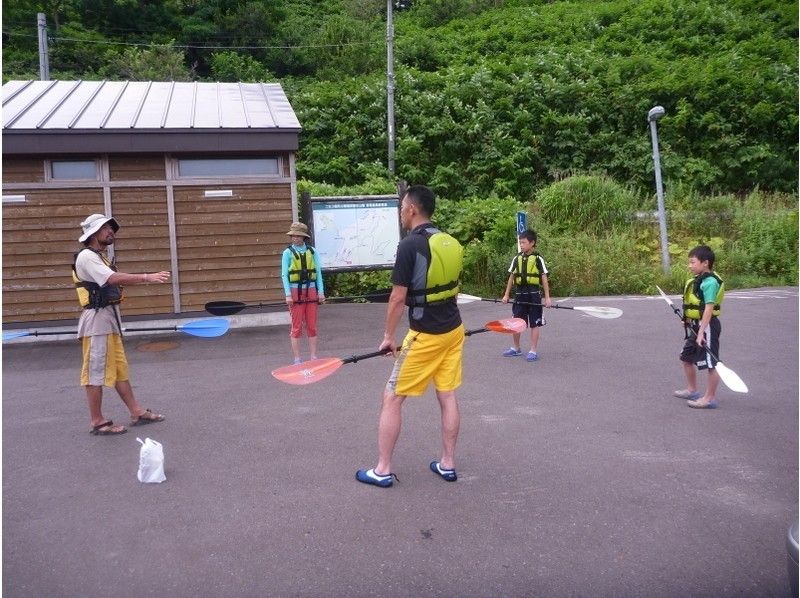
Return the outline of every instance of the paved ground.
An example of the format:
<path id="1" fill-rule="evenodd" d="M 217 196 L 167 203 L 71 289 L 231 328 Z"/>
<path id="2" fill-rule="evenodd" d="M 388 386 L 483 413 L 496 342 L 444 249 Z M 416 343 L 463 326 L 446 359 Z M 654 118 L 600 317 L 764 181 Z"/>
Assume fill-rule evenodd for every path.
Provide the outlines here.
<path id="1" fill-rule="evenodd" d="M 377 403 L 392 362 L 382 357 L 346 366 L 319 384 L 296 388 L 277 383 L 268 372 L 290 361 L 285 326 L 238 329 L 215 341 L 174 334 L 128 340 L 134 387 L 143 403 L 167 414 L 168 421 L 118 437 L 89 437 L 84 395 L 76 384 L 80 355 L 75 341 L 3 346 L 3 592 L 7 597 L 94 596 L 781 596 L 787 594 L 785 531 L 798 514 L 798 291 L 794 288 L 728 293 L 723 320 L 722 357 L 751 387 L 749 396 L 720 390 L 721 409 L 696 412 L 671 396 L 683 376 L 676 357 L 682 341 L 681 327 L 660 299 L 645 297 L 574 299 L 572 305 L 615 305 L 626 312 L 620 320 L 597 320 L 567 310 L 549 311 L 538 364 L 498 356 L 510 339 L 490 332 L 468 338 L 457 483 L 446 484 L 426 469 L 438 450 L 438 411 L 432 393 L 407 403 L 395 470 L 401 481 L 389 490 L 363 486 L 353 479 L 355 468 L 374 465 Z M 330 305 L 322 308 L 322 353 L 339 357 L 375 349 L 382 332 L 384 305 Z M 137 482 L 138 432 L 164 443 L 167 481 L 157 486 Z M 468 328 L 507 315 L 508 307 L 476 302 L 461 309 Z M 125 410 L 112 392 L 106 394 L 106 415 L 124 422 Z M 175 341 L 176 347 L 159 352 L 141 350 L 145 342 Z"/>

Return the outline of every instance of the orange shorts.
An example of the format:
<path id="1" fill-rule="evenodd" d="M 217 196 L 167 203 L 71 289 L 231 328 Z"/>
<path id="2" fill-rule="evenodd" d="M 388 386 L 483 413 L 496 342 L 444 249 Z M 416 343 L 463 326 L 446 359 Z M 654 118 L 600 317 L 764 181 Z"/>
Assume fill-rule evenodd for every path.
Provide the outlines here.
<path id="1" fill-rule="evenodd" d="M 464 328 L 462 324 L 458 328 L 443 334 L 429 334 L 410 330 L 406 336 L 385 390 L 400 396 L 418 396 L 423 394 L 432 380 L 437 391 L 452 391 L 459 387 L 462 381 L 462 362 L 464 338 Z"/>
<path id="2" fill-rule="evenodd" d="M 317 337 L 317 312 L 318 308 L 316 288 L 303 289 L 291 288 L 292 298 L 294 302 L 290 309 L 291 323 L 290 337 L 295 338 L 301 338 L 303 325 L 305 325 L 307 337 Z M 298 303 L 298 301 L 306 301 L 302 303 Z"/>

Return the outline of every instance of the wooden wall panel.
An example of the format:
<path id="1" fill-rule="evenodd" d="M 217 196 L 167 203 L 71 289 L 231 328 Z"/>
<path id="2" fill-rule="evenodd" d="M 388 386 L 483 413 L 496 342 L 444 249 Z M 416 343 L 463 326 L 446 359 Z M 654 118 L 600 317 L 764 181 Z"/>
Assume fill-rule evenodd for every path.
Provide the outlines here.
<path id="1" fill-rule="evenodd" d="M 112 188 L 111 201 L 113 214 L 120 226 L 115 243 L 115 253 L 119 271 L 133 273 L 155 272 L 165 270 L 171 270 L 167 197 L 165 188 L 157 187 L 129 188 Z M 123 315 L 131 315 L 173 313 L 174 309 L 171 284 L 149 284 L 125 287 L 125 299 L 122 306 Z"/>
<path id="2" fill-rule="evenodd" d="M 109 156 L 109 166 L 110 180 L 117 181 L 164 180 L 166 177 L 164 155 L 158 155 L 136 156 Z"/>
<path id="3" fill-rule="evenodd" d="M 38 183 L 44 181 L 44 160 L 41 158 L 13 158 L 4 156 L 2 160 L 2 179 L 3 183 Z"/>
<path id="4" fill-rule="evenodd" d="M 23 204 L 5 204 L 2 211 L 3 249 L 3 322 L 15 322 L 69 319 L 77 319 L 80 312 L 74 287 L 71 280 L 72 255 L 83 246 L 76 240 L 81 236 L 80 223 L 90 214 L 103 212 L 103 198 L 101 189 L 48 189 L 24 191 L 27 201 Z"/>
<path id="5" fill-rule="evenodd" d="M 284 297 L 280 277 L 280 258 L 289 240 L 285 234 L 292 220 L 291 187 L 288 183 L 272 183 L 236 185 L 231 181 L 216 185 L 176 186 L 174 190 L 181 311 L 202 311 L 205 303 L 212 300 L 277 301 Z M 73 254 L 83 247 L 77 240 L 81 234 L 80 223 L 91 213 L 104 213 L 103 188 L 61 187 L 49 182 L 46 189 L 16 190 L 12 193 L 27 195 L 25 204 L 4 204 L 2 225 L 3 277 L 3 322 L 76 321 L 80 312 L 70 274 Z M 166 187 L 115 187 L 116 182 L 156 181 L 165 179 L 163 155 L 109 157 L 111 210 L 121 227 L 114 247 L 120 271 L 139 273 L 171 269 L 167 198 Z M 128 286 L 122 309 L 124 315 L 170 314 L 174 311 L 172 284 Z M 3 158 L 3 182 L 44 183 L 44 159 Z M 233 198 L 204 198 L 205 189 L 233 189 Z M 288 160 L 281 162 L 288 169 Z"/>
<path id="6" fill-rule="evenodd" d="M 48 189 L 25 192 L 28 200 L 25 204 L 7 204 L 3 206 L 3 322 L 54 320 L 73 320 L 79 318 L 80 310 L 70 276 L 72 255 L 83 247 L 77 240 L 81 234 L 80 223 L 91 213 L 104 213 L 102 189 Z M 120 271 L 137 273 L 170 270 L 170 251 L 165 188 L 121 188 L 112 190 L 112 210 L 121 227 L 114 246 Z M 122 314 L 168 314 L 174 311 L 171 284 L 159 285 L 139 285 L 126 287 Z"/>
<path id="7" fill-rule="evenodd" d="M 213 300 L 274 301 L 284 298 L 280 278 L 280 257 L 288 242 L 287 232 L 292 218 L 290 184 L 267 185 L 233 186 L 234 196 L 229 198 L 204 198 L 203 193 L 209 186 L 175 188 L 175 208 L 181 289 L 181 304 L 184 311 L 202 310 L 205 303 Z"/>

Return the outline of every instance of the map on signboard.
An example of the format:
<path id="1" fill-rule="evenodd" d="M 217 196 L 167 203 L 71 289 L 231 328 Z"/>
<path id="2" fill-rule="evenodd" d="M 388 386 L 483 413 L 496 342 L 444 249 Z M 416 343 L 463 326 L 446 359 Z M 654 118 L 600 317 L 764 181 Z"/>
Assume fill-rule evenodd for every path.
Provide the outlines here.
<path id="1" fill-rule="evenodd" d="M 398 215 L 399 199 L 382 200 L 313 202 L 311 206 L 314 232 L 314 247 L 321 257 L 322 268 L 351 268 L 385 266 L 390 267 L 394 264 L 400 233 Z"/>

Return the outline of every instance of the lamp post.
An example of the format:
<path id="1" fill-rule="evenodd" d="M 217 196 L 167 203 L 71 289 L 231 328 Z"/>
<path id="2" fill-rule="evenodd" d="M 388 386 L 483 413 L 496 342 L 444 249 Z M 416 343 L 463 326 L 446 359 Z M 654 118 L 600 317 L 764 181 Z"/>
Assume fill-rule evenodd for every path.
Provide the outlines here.
<path id="1" fill-rule="evenodd" d="M 661 250 L 661 254 L 662 268 L 665 275 L 669 273 L 670 269 L 664 197 L 661 173 L 660 158 L 656 123 L 665 113 L 665 109 L 661 106 L 656 106 L 649 110 L 647 117 L 648 124 L 649 122 L 652 141 L 656 188 Z"/>

